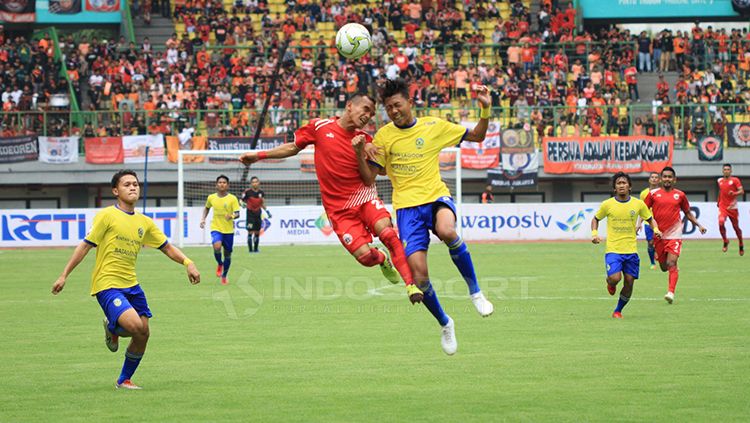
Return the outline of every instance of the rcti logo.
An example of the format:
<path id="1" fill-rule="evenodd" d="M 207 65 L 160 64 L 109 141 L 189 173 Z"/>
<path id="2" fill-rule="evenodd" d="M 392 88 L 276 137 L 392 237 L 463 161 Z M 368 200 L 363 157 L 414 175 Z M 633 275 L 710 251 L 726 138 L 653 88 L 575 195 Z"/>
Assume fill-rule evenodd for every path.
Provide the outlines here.
<path id="1" fill-rule="evenodd" d="M 329 236 L 333 231 L 333 229 L 327 216 L 326 213 L 322 213 L 315 221 L 315 225 L 325 236 Z"/>
<path id="2" fill-rule="evenodd" d="M 84 239 L 86 232 L 86 214 L 65 213 L 63 214 L 38 214 L 34 215 L 20 214 L 10 214 L 2 216 L 1 227 L 2 241 L 22 241 L 37 240 L 50 241 L 54 239 L 68 240 L 71 239 Z"/>
<path id="3" fill-rule="evenodd" d="M 571 215 L 568 219 L 563 222 L 557 221 L 555 222 L 559 228 L 565 232 L 574 232 L 578 230 L 581 225 L 587 220 L 586 214 L 593 212 L 593 208 L 589 208 L 580 211 Z"/>

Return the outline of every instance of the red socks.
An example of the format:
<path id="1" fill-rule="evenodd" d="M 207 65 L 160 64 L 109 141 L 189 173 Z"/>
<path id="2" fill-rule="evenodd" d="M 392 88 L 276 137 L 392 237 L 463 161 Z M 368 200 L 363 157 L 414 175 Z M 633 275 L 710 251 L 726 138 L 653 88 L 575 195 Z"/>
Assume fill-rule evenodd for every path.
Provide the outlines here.
<path id="1" fill-rule="evenodd" d="M 385 255 L 376 249 L 372 247 L 368 253 L 364 254 L 357 259 L 361 264 L 367 267 L 370 267 L 381 264 L 385 261 Z"/>
<path id="2" fill-rule="evenodd" d="M 394 266 L 408 286 L 414 283 L 413 275 L 409 267 L 403 246 L 394 229 L 390 227 L 387 227 L 381 231 L 379 238 L 383 244 L 385 244 L 391 254 L 391 258 Z"/>
<path id="3" fill-rule="evenodd" d="M 677 283 L 679 275 L 678 274 L 679 270 L 677 266 L 675 266 L 677 265 L 673 266 L 668 269 L 669 279 L 668 291 L 674 293 Z"/>
<path id="4" fill-rule="evenodd" d="M 722 224 L 720 224 L 719 228 L 722 239 L 725 244 L 729 242 L 728 241 L 726 234 L 726 229 L 724 225 Z"/>

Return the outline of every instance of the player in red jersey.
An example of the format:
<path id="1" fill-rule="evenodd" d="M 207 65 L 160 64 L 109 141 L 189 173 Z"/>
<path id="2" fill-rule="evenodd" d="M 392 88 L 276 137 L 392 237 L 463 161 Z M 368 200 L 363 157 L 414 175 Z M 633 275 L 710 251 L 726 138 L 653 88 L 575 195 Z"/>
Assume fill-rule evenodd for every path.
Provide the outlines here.
<path id="1" fill-rule="evenodd" d="M 698 228 L 701 234 L 705 234 L 706 230 L 697 220 L 690 209 L 689 202 L 684 192 L 673 187 L 676 182 L 676 173 L 672 167 L 665 167 L 661 172 L 661 187 L 650 192 L 644 201 L 648 207 L 652 209 L 653 217 L 661 231 L 661 237 L 655 240 L 656 258 L 659 262 L 661 270 L 669 273 L 668 293 L 663 297 L 670 305 L 673 301 L 675 289 L 678 279 L 678 271 L 677 262 L 681 251 L 682 243 L 683 224 L 680 214 L 681 210 L 686 218 Z"/>
<path id="2" fill-rule="evenodd" d="M 423 300 L 423 294 L 415 284 L 402 245 L 392 224 L 390 215 L 379 198 L 375 185 L 367 186 L 361 180 L 358 168 L 358 160 L 352 147 L 352 138 L 363 135 L 369 143 L 373 138 L 362 129 L 375 115 L 375 100 L 367 94 L 358 93 L 352 96 L 346 105 L 345 111 L 340 118 L 314 119 L 296 131 L 294 142 L 284 144 L 268 151 L 252 151 L 242 154 L 239 161 L 248 165 L 264 159 L 279 159 L 293 156 L 309 145 L 315 145 L 314 161 L 324 208 L 332 225 L 342 244 L 361 264 L 368 267 L 379 265 L 387 279 L 394 283 L 399 283 L 398 273 L 405 282 L 410 301 L 414 304 Z M 372 235 L 377 236 L 388 250 L 371 247 Z"/>
<path id="3" fill-rule="evenodd" d="M 729 241 L 726 234 L 725 222 L 728 217 L 731 222 L 739 243 L 739 255 L 744 256 L 744 245 L 738 217 L 737 198 L 745 192 L 739 178 L 732 176 L 732 164 L 724 164 L 722 170 L 723 176 L 717 180 L 718 184 L 719 192 L 717 203 L 719 211 L 719 215 L 718 219 L 720 232 L 723 240 L 723 246 L 722 251 L 726 252 L 728 247 Z"/>

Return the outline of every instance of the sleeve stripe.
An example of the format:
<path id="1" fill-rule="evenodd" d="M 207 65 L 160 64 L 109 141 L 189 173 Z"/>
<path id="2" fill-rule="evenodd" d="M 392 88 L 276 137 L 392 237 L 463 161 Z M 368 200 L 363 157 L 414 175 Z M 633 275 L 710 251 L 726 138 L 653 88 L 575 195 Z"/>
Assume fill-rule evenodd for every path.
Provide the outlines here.
<path id="1" fill-rule="evenodd" d="M 165 247 L 169 242 L 170 241 L 166 240 L 157 248 L 160 249 L 161 249 Z"/>
<path id="2" fill-rule="evenodd" d="M 469 130 L 470 129 L 466 128 L 464 133 L 462 137 L 460 139 L 456 145 L 460 145 L 465 139 L 469 132 Z"/>
<path id="3" fill-rule="evenodd" d="M 368 163 L 379 168 L 379 169 L 383 169 L 383 166 L 378 163 L 371 160 L 368 160 Z"/>
<path id="4" fill-rule="evenodd" d="M 97 244 L 92 242 L 87 239 L 82 240 L 93 247 L 97 247 Z"/>

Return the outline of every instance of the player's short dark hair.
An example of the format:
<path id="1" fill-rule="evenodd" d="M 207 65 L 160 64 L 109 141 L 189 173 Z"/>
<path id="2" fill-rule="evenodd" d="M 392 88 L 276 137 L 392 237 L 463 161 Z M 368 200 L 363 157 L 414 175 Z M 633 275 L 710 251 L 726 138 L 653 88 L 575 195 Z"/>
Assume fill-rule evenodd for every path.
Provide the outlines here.
<path id="1" fill-rule="evenodd" d="M 613 177 L 612 178 L 612 185 L 613 189 L 614 189 L 616 185 L 616 181 L 621 178 L 625 178 L 627 180 L 628 184 L 628 185 L 632 187 L 632 182 L 631 177 L 627 174 L 621 171 L 616 173 L 615 173 Z"/>
<path id="2" fill-rule="evenodd" d="M 377 103 L 376 99 L 369 94 L 361 91 L 354 94 L 349 98 L 349 102 L 353 102 L 358 99 L 361 98 L 366 98 L 372 101 L 373 103 L 374 104 L 378 104 Z"/>
<path id="3" fill-rule="evenodd" d="M 250 179 L 251 182 L 255 180 L 258 180 L 259 182 L 259 178 L 256 176 L 252 176 Z"/>
<path id="4" fill-rule="evenodd" d="M 724 163 L 722 167 L 729 167 L 731 170 L 732 166 L 730 163 L 729 163 Z"/>
<path id="5" fill-rule="evenodd" d="M 381 95 L 381 99 L 383 103 L 389 98 L 396 95 L 401 94 L 405 99 L 409 100 L 409 92 L 407 83 L 403 78 L 392 79 L 386 81 L 382 90 Z"/>
<path id="6" fill-rule="evenodd" d="M 216 181 L 217 183 L 220 179 L 224 179 L 228 184 L 230 182 L 228 177 L 227 176 L 222 174 L 223 175 L 219 175 L 216 179 Z"/>
<path id="7" fill-rule="evenodd" d="M 130 169 L 123 169 L 121 170 L 120 170 L 114 174 L 111 180 L 111 187 L 115 189 L 118 185 L 120 180 L 123 176 L 129 175 L 134 176 L 138 181 L 138 177 L 136 173 L 136 172 Z"/>
<path id="8" fill-rule="evenodd" d="M 672 167 L 668 166 L 667 166 L 663 168 L 660 174 L 661 176 L 666 171 L 672 172 L 672 173 L 676 178 L 676 173 L 674 169 Z"/>

